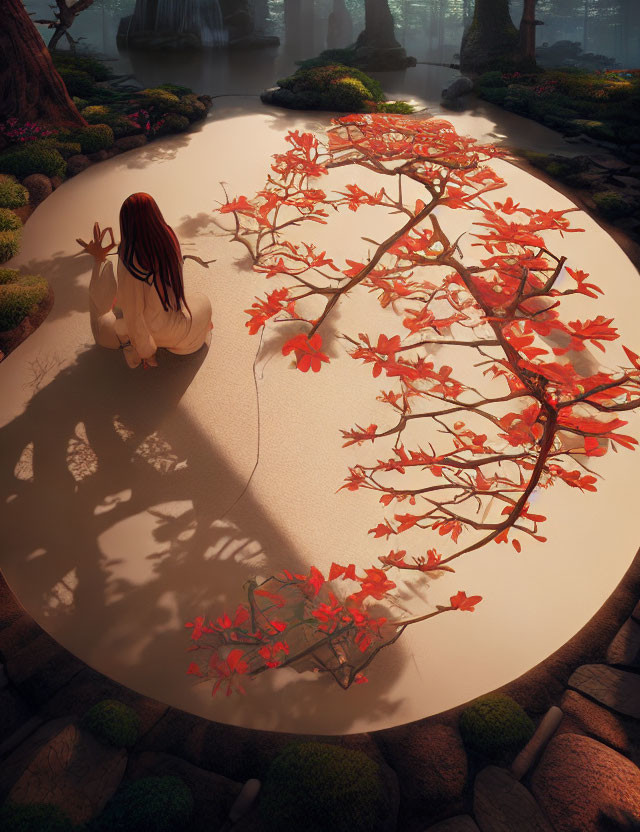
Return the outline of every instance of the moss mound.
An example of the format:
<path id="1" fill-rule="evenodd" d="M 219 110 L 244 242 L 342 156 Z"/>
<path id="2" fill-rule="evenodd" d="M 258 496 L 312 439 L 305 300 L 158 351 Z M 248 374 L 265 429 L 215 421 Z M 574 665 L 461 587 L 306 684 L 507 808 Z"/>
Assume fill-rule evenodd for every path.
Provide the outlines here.
<path id="1" fill-rule="evenodd" d="M 599 211 L 605 218 L 613 220 L 628 216 L 632 216 L 636 215 L 640 209 L 640 203 L 637 198 L 626 197 L 615 191 L 603 191 L 593 194 L 593 199 Z"/>
<path id="2" fill-rule="evenodd" d="M 51 177 L 57 176 L 64 177 L 66 170 L 66 163 L 61 154 L 44 139 L 30 142 L 24 146 L 9 150 L 0 156 L 0 170 L 22 179 L 33 173 L 41 173 Z"/>
<path id="3" fill-rule="evenodd" d="M 18 183 L 13 176 L 0 176 L 0 207 L 5 208 L 17 208 L 22 207 L 28 203 L 29 197 L 27 189 Z"/>
<path id="4" fill-rule="evenodd" d="M 311 61 L 305 63 L 295 74 L 278 81 L 279 89 L 266 94 L 262 100 L 292 109 L 317 109 L 342 112 L 413 112 L 411 105 L 406 102 L 386 102 L 380 83 L 360 70 L 353 67 L 334 63 L 315 63 Z"/>
<path id="5" fill-rule="evenodd" d="M 22 275 L 16 270 L 2 268 L 0 272 L 0 331 L 4 332 L 13 329 L 48 296 L 48 283 L 43 277 L 31 275 Z M 0 823 L 0 829 L 4 828 Z"/>
<path id="6" fill-rule="evenodd" d="M 61 131 L 58 135 L 64 141 L 80 144 L 82 153 L 87 154 L 110 148 L 114 143 L 115 140 L 114 133 L 111 127 L 105 124 L 94 124 L 85 128 Z"/>
<path id="7" fill-rule="evenodd" d="M 5 804 L 0 810 L 0 828 L 5 832 L 72 832 L 75 828 L 72 822 L 58 807 L 47 804 Z"/>
<path id="8" fill-rule="evenodd" d="M 187 828 L 194 808 L 193 797 L 190 790 L 179 777 L 171 776 L 142 778 L 131 783 L 119 790 L 109 802 L 99 817 L 89 824 L 87 832 L 156 832 L 177 832 Z"/>
<path id="9" fill-rule="evenodd" d="M 116 747 L 132 747 L 138 739 L 140 728 L 140 721 L 136 712 L 130 707 L 116 700 L 104 700 L 97 703 L 88 710 L 82 720 L 81 727 L 90 732 L 99 739 Z"/>
<path id="10" fill-rule="evenodd" d="M 490 759 L 497 759 L 511 753 L 519 751 L 528 741 L 534 733 L 535 727 L 533 722 L 518 703 L 506 695 L 498 694 L 492 694 L 478 698 L 461 713 L 459 727 L 465 746 Z"/>
<path id="11" fill-rule="evenodd" d="M 322 743 L 294 743 L 286 748 L 272 763 L 268 771 L 260 795 L 259 810 L 267 832 L 281 832 L 286 829 L 310 832 L 374 832 L 381 827 L 389 812 L 389 800 L 378 765 L 364 753 Z"/>

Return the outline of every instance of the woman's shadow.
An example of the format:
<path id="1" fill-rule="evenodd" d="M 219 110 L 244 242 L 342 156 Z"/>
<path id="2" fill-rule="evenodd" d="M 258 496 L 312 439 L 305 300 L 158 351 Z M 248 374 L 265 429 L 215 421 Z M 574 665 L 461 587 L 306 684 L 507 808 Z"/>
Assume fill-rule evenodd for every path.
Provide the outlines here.
<path id="1" fill-rule="evenodd" d="M 23 413 L 0 430 L 0 519 L 4 533 L 1 567 L 27 609 L 63 644 L 99 669 L 154 697 L 179 703 L 188 687 L 185 622 L 197 615 L 231 610 L 244 599 L 243 584 L 258 573 L 267 576 L 285 567 L 301 573 L 309 569 L 288 541 L 287 529 L 276 526 L 265 507 L 244 491 L 249 473 L 235 471 L 216 444 L 214 422 L 201 415 L 196 420 L 181 400 L 207 356 L 206 348 L 191 356 L 176 356 L 162 350 L 159 369 L 133 371 L 113 352 L 92 346 L 32 397 Z M 233 697 L 233 722 L 243 722 L 242 712 L 262 713 L 277 730 L 291 730 L 291 710 L 310 716 L 324 709 L 317 678 L 299 677 L 278 694 L 284 706 L 275 726 L 271 697 Z M 386 694 L 390 679 L 382 673 L 375 683 L 358 688 L 361 704 L 372 716 L 392 713 L 400 703 Z M 332 730 L 348 731 L 354 717 L 338 710 L 332 717 Z M 272 674 L 262 674 L 261 691 L 272 690 Z M 336 684 L 323 678 L 321 688 Z"/>

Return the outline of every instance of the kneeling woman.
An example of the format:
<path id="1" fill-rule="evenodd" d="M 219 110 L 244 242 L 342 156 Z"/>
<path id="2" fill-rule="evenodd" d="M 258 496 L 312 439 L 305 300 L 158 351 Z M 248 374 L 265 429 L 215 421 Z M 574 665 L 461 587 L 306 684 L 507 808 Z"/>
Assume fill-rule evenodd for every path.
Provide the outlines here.
<path id="1" fill-rule="evenodd" d="M 88 244 L 77 240 L 96 259 L 90 286 L 91 326 L 97 344 L 112 348 L 124 347 L 127 363 L 133 368 L 144 362 L 145 366 L 156 366 L 155 352 L 159 346 L 177 354 L 190 354 L 201 348 L 211 327 L 211 301 L 202 293 L 195 293 L 186 301 L 183 280 L 183 260 L 179 243 L 173 230 L 165 221 L 154 199 L 146 193 L 136 193 L 126 199 L 120 210 L 121 241 L 118 248 L 117 287 L 111 264 L 102 265 L 115 242 L 103 246 L 102 242 L 109 229 L 101 233 L 98 225 L 94 226 L 94 240 Z M 115 304 L 122 310 L 123 319 L 117 319 L 113 312 Z"/>

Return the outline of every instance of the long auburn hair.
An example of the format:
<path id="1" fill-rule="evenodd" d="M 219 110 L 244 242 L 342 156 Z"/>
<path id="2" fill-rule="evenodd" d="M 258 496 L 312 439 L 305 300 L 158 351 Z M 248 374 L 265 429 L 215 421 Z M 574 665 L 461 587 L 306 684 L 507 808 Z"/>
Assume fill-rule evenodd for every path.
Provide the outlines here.
<path id="1" fill-rule="evenodd" d="M 139 192 L 129 196 L 122 205 L 120 212 L 120 225 L 121 239 L 118 250 L 119 255 L 125 266 L 135 278 L 154 285 L 164 309 L 181 309 L 181 304 L 190 311 L 184 295 L 183 270 L 183 261 L 179 242 L 174 231 L 165 221 L 155 200 L 147 193 Z"/>

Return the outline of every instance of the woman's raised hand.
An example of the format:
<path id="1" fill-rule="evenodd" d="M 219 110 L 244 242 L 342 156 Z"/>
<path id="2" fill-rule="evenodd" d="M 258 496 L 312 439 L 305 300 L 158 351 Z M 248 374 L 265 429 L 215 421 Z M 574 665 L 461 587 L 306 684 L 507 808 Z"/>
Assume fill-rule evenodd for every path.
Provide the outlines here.
<path id="1" fill-rule="evenodd" d="M 76 241 L 82 247 L 84 251 L 93 256 L 98 262 L 102 262 L 106 261 L 108 254 L 116 245 L 114 240 L 112 227 L 108 227 L 101 231 L 98 222 L 95 221 L 93 229 L 93 240 L 87 243 L 78 237 Z M 108 233 L 111 241 L 103 246 L 103 240 Z"/>

